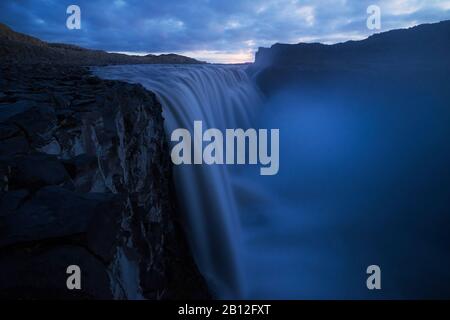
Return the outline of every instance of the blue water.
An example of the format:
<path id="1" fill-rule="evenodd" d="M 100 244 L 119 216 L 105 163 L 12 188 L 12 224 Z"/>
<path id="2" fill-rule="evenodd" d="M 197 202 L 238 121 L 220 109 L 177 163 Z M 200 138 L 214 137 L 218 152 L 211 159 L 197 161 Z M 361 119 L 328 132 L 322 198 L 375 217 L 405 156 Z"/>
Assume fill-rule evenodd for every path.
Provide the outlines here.
<path id="1" fill-rule="evenodd" d="M 373 83 L 356 85 L 348 79 L 343 79 L 338 88 L 331 86 L 287 88 L 265 98 L 242 66 L 117 66 L 98 69 L 97 73 L 103 77 L 138 82 L 157 93 L 163 105 L 167 133 L 178 127 L 191 127 L 194 120 L 202 120 L 211 128 L 280 128 L 280 170 L 277 176 L 259 176 L 259 166 L 184 166 L 174 168 L 177 192 L 185 209 L 186 227 L 195 258 L 213 293 L 218 298 L 289 299 L 336 298 L 425 298 L 450 297 L 450 109 L 446 78 L 404 83 L 394 81 L 383 82 L 381 76 Z M 369 291 L 366 286 L 366 268 L 371 264 L 380 265 L 382 291 Z"/>

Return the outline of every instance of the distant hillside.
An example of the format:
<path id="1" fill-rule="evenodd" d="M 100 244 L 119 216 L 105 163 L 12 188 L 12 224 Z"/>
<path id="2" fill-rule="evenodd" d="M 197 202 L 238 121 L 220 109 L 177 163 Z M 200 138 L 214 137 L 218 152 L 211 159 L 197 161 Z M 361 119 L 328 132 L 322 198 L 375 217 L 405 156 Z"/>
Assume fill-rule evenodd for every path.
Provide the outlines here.
<path id="1" fill-rule="evenodd" d="M 192 64 L 205 63 L 185 56 L 173 54 L 157 55 L 135 56 L 113 53 L 108 53 L 104 51 L 87 49 L 73 45 L 56 43 L 48 43 L 36 38 L 16 32 L 5 25 L 0 23 L 0 63 L 49 63 L 69 65 L 98 65 L 121 64 Z"/>
<path id="2" fill-rule="evenodd" d="M 413 62 L 436 63 L 436 60 L 429 60 L 430 57 L 439 58 L 439 63 L 450 63 L 450 20 L 437 23 L 421 25 L 407 29 L 394 30 L 373 35 L 364 40 L 358 41 L 351 41 L 330 45 L 315 43 L 283 44 L 276 44 L 269 48 L 259 48 L 255 58 L 255 65 L 261 66 L 274 65 L 290 65 L 327 64 L 339 62 L 344 63 L 391 63 L 413 61 Z"/>
<path id="3" fill-rule="evenodd" d="M 364 40 L 327 45 L 316 43 L 282 44 L 276 44 L 269 48 L 260 48 L 256 54 L 254 65 L 249 70 L 258 74 L 257 80 L 264 91 L 272 91 L 289 83 L 297 84 L 305 84 L 326 79 L 347 76 L 365 78 L 370 75 L 383 73 L 391 78 L 402 73 L 403 77 L 414 76 L 420 70 L 424 72 L 432 72 L 429 70 L 448 70 L 450 66 L 450 20 L 437 23 L 420 25 L 413 28 L 394 30 L 373 35 Z"/>

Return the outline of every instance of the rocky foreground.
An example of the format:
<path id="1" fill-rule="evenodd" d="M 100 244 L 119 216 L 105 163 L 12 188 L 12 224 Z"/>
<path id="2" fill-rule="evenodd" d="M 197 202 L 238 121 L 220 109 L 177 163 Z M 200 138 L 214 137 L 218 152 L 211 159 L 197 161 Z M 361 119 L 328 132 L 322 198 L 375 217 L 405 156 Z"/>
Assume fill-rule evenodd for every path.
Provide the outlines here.
<path id="1" fill-rule="evenodd" d="M 2 64 L 0 70 L 0 297 L 8 298 L 165 299 L 190 298 L 208 298 L 207 289 L 191 257 L 175 213 L 175 198 L 171 186 L 171 166 L 164 131 L 160 105 L 153 94 L 141 86 L 114 81 L 105 81 L 91 75 L 86 68 L 65 66 Z M 79 265 L 82 271 L 82 289 L 70 291 L 66 286 L 66 268 L 70 265 Z"/>

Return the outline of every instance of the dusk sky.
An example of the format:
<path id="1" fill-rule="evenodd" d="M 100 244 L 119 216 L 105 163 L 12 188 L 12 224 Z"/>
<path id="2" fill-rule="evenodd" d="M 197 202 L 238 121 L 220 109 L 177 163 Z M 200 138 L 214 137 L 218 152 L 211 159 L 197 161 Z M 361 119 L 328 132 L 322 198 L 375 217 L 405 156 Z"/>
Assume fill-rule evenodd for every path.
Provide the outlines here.
<path id="1" fill-rule="evenodd" d="M 90 48 L 117 52 L 144 53 L 164 53 L 173 52 L 212 62 L 238 62 L 253 61 L 254 52 L 261 46 L 267 47 L 277 42 L 289 43 L 308 42 L 332 43 L 365 38 L 372 33 L 450 19 L 450 0 L 354 0 L 304 0 L 149 0 L 102 0 L 98 1 L 86 0 L 67 1 L 55 0 L 1 0 L 0 5 L 0 22 L 4 23 L 17 31 L 32 35 L 47 41 L 70 43 Z M 382 30 L 370 30 L 366 27 L 367 7 L 372 4 L 377 5 L 381 8 Z M 66 8 L 72 4 L 78 5 L 81 9 L 81 30 L 66 29 Z"/>

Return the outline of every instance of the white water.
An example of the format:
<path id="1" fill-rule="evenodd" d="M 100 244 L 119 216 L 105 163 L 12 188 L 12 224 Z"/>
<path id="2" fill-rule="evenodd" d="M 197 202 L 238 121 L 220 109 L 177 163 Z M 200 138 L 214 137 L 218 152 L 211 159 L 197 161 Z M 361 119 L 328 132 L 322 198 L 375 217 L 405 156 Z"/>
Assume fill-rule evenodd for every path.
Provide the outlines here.
<path id="1" fill-rule="evenodd" d="M 197 120 L 203 121 L 203 128 L 217 128 L 221 130 L 228 128 L 250 128 L 261 104 L 261 94 L 246 74 L 244 66 L 210 66 L 138 65 L 128 66 L 114 66 L 95 69 L 95 73 L 104 78 L 122 80 L 139 84 L 156 93 L 163 107 L 163 115 L 165 119 L 165 127 L 168 138 L 174 129 L 185 128 L 193 132 L 193 123 Z M 236 203 L 238 194 L 243 191 L 234 184 L 239 178 L 239 169 L 224 165 L 186 165 L 174 167 L 174 176 L 177 193 L 184 216 L 188 235 L 196 262 L 216 298 L 242 298 L 247 296 L 243 274 L 244 270 L 242 254 L 242 236 L 240 220 Z"/>

